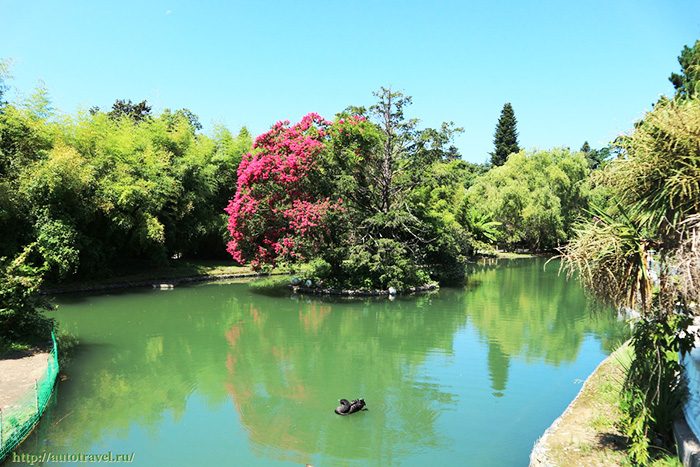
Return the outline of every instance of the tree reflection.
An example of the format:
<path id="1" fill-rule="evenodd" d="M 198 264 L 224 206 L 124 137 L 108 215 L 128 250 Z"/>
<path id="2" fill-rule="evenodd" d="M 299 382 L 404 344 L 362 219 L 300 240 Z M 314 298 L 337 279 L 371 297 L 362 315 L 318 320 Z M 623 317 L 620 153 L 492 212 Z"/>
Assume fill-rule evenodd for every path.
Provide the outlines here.
<path id="1" fill-rule="evenodd" d="M 551 263 L 545 268 L 545 259 L 531 260 L 510 260 L 492 261 L 473 266 L 470 271 L 467 293 L 463 295 L 464 305 L 481 337 L 488 347 L 488 364 L 494 395 L 502 396 L 506 389 L 510 359 L 516 358 L 529 362 L 543 361 L 555 366 L 571 363 L 577 359 L 584 337 L 588 335 L 604 336 L 603 347 L 610 351 L 615 344 L 625 340 L 624 327 L 615 321 L 608 309 L 593 317 L 590 305 L 578 285 L 558 276 L 558 262 Z"/>
<path id="2" fill-rule="evenodd" d="M 504 352 L 498 342 L 493 341 L 489 341 L 488 346 L 488 354 L 487 359 L 491 382 L 492 382 L 493 396 L 502 397 L 506 388 L 508 377 L 508 371 L 510 363 L 509 355 Z"/>
<path id="3" fill-rule="evenodd" d="M 449 439 L 434 426 L 440 413 L 456 403 L 456 397 L 437 382 L 426 381 L 426 357 L 437 350 L 442 354 L 451 354 L 454 332 L 466 323 L 465 316 L 442 312 L 429 306 L 429 298 L 401 302 L 339 302 L 331 304 L 318 299 L 294 302 L 289 313 L 268 312 L 254 306 L 247 311 L 249 315 L 265 316 L 256 323 L 232 324 L 227 333 L 229 346 L 226 384 L 255 449 L 282 460 L 300 462 L 319 452 L 330 458 L 345 459 L 365 459 L 400 458 L 413 451 L 449 445 Z M 332 413 L 339 397 L 365 397 L 370 411 L 348 417 L 338 417 Z"/>

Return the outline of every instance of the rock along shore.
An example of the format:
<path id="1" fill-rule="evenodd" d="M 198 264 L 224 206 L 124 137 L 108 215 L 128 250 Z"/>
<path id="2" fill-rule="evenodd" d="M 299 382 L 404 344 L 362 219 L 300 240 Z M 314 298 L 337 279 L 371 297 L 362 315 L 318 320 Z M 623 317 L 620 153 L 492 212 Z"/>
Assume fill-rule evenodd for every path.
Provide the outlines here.
<path id="1" fill-rule="evenodd" d="M 289 289 L 295 293 L 302 294 L 329 295 L 333 295 L 347 297 L 365 297 L 380 296 L 403 295 L 407 295 L 426 292 L 440 288 L 438 283 L 430 283 L 417 287 L 412 287 L 399 291 L 393 293 L 388 290 L 345 289 L 340 288 L 307 287 L 299 285 L 289 285 Z"/>

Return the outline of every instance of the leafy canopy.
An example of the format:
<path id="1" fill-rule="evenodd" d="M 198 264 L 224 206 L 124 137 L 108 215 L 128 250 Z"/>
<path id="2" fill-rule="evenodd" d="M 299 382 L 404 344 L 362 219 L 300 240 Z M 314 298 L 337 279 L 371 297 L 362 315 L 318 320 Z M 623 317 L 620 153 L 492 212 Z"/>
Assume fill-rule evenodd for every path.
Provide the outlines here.
<path id="1" fill-rule="evenodd" d="M 565 242 L 572 233 L 572 225 L 579 212 L 588 206 L 589 190 L 587 183 L 589 171 L 585 157 L 580 153 L 572 153 L 567 149 L 556 148 L 552 150 L 523 151 L 511 155 L 503 166 L 495 167 L 477 180 L 467 193 L 468 210 L 474 210 L 473 218 L 491 216 L 490 221 L 499 223 L 496 237 L 500 245 L 510 249 L 519 246 L 526 246 L 534 251 L 551 249 Z M 491 229 L 497 225 L 491 224 Z"/>

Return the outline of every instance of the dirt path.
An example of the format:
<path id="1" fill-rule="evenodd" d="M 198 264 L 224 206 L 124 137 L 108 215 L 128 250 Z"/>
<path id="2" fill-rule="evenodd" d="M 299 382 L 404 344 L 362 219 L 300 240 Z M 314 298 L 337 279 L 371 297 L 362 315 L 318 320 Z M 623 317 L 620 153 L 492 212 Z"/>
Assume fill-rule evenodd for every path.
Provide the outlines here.
<path id="1" fill-rule="evenodd" d="M 0 360 L 0 409 L 4 409 L 13 403 L 27 391 L 34 386 L 36 380 L 40 378 L 47 368 L 49 353 L 40 351 L 30 352 L 32 351 L 12 354 L 3 356 Z"/>

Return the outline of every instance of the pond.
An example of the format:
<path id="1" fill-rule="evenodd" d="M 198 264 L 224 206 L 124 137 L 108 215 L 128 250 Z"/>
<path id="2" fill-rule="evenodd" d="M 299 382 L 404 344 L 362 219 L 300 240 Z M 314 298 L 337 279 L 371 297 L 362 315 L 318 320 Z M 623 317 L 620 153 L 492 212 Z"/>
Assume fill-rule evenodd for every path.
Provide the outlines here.
<path id="1" fill-rule="evenodd" d="M 543 270 L 544 259 L 517 259 L 474 265 L 466 287 L 446 288 L 425 296 L 353 300 L 292 296 L 289 292 L 244 282 L 189 285 L 167 290 L 142 289 L 110 294 L 62 296 L 55 299 L 60 309 L 55 313 L 61 328 L 79 336 L 80 346 L 57 389 L 56 403 L 17 454 L 133 454 L 133 465 L 203 465 L 422 466 L 426 465 L 525 466 L 534 442 L 575 397 L 583 381 L 623 338 L 624 326 L 609 313 L 593 313 L 577 284 L 557 275 L 558 264 L 551 263 Z M 368 410 L 344 417 L 333 414 L 340 398 L 354 399 L 364 397 Z"/>

